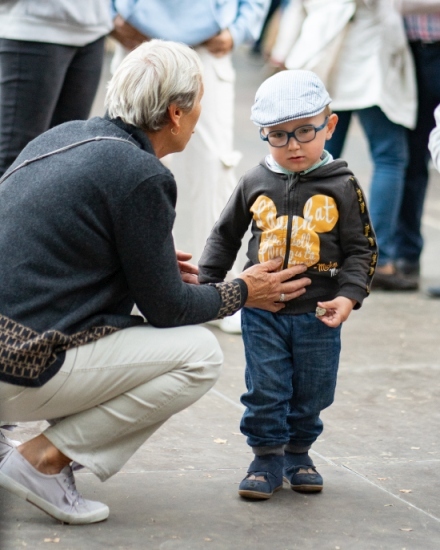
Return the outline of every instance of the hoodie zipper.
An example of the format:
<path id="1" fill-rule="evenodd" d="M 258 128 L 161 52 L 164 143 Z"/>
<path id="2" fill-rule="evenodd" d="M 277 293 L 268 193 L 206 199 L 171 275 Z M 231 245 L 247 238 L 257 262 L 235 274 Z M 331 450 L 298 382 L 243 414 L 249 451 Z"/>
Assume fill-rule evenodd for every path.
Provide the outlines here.
<path id="1" fill-rule="evenodd" d="M 299 179 L 299 174 L 295 173 L 296 174 L 288 174 L 286 183 L 287 199 L 287 208 L 288 218 L 286 240 L 286 249 L 283 266 L 283 270 L 287 268 L 290 254 L 291 234 L 292 227 L 293 207 L 293 197 L 291 197 L 294 187 L 295 183 L 297 183 Z"/>

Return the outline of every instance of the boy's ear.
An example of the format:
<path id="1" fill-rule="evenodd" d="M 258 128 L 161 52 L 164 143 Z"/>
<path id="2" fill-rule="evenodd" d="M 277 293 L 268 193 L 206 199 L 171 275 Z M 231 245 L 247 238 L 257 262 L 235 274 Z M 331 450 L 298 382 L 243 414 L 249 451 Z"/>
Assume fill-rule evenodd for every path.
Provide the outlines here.
<path id="1" fill-rule="evenodd" d="M 335 130 L 338 120 L 338 116 L 334 113 L 332 113 L 329 117 L 329 119 L 327 125 L 327 129 L 326 140 L 332 139 L 331 138 Z"/>

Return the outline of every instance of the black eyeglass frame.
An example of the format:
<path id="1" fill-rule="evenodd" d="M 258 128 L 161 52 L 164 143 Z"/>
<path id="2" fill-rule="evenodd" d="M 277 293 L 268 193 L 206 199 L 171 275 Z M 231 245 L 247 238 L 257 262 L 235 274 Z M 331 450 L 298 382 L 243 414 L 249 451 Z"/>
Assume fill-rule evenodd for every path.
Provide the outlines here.
<path id="1" fill-rule="evenodd" d="M 322 125 L 319 126 L 309 125 L 300 126 L 291 132 L 276 130 L 270 132 L 266 135 L 262 134 L 263 128 L 260 128 L 260 137 L 262 140 L 267 142 L 273 147 L 279 148 L 287 146 L 292 136 L 298 143 L 307 143 L 313 141 L 316 137 L 316 133 L 321 130 L 325 128 L 328 122 L 329 116 L 326 117 Z M 315 131 L 313 137 L 305 141 L 297 138 L 296 133 L 300 130 L 305 128 L 311 128 Z M 285 134 L 286 138 L 286 142 L 282 145 L 273 145 L 270 141 L 270 136 L 272 133 Z"/>

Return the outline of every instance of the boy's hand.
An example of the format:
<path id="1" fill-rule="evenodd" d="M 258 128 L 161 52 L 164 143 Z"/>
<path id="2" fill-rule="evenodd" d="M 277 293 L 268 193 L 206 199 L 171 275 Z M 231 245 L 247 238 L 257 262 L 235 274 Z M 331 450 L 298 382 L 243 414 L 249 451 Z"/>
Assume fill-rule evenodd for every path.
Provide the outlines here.
<path id="1" fill-rule="evenodd" d="M 341 296 L 340 296 L 330 301 L 324 302 L 318 302 L 318 307 L 326 310 L 323 315 L 316 315 L 320 320 L 329 327 L 336 328 L 348 318 L 353 308 L 358 303 L 354 300 Z"/>
<path id="2" fill-rule="evenodd" d="M 191 284 L 199 285 L 197 274 L 198 276 L 198 267 L 188 262 L 192 257 L 192 254 L 188 253 L 178 250 L 176 250 L 176 256 L 178 265 L 180 270 L 182 281 Z"/>

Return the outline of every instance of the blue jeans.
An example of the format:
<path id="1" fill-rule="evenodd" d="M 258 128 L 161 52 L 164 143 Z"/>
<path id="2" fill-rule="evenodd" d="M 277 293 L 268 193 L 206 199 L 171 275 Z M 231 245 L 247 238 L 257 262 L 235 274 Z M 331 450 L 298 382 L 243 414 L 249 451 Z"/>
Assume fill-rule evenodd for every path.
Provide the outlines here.
<path id="1" fill-rule="evenodd" d="M 68 121 L 88 118 L 99 82 L 104 52 L 104 37 L 83 47 L 76 47 L 40 42 L 0 39 L 0 177 L 9 167 L 24 147 L 33 139 L 50 128 Z"/>
<path id="2" fill-rule="evenodd" d="M 416 128 L 408 132 L 409 150 L 410 159 L 407 168 L 403 195 L 398 222 L 396 237 L 396 258 L 411 264 L 418 264 L 423 246 L 423 237 L 421 231 L 421 223 L 426 192 L 429 178 L 428 165 L 430 158 L 428 147 L 429 134 L 435 126 L 434 110 L 440 102 L 440 41 L 430 44 L 426 44 L 419 42 L 411 42 L 410 44 L 415 64 L 419 99 Z"/>
<path id="3" fill-rule="evenodd" d="M 258 309 L 244 308 L 242 312 L 242 329 L 246 359 L 245 379 L 247 391 L 240 399 L 246 407 L 240 426 L 242 433 L 247 436 L 247 443 L 252 447 L 279 447 L 287 444 L 301 451 L 307 450 L 322 432 L 323 426 L 319 413 L 333 402 L 340 354 L 340 328 L 329 328 L 316 318 L 314 313 L 295 315 L 279 315 Z"/>
<path id="4" fill-rule="evenodd" d="M 344 144 L 351 118 L 354 113 L 358 116 L 367 138 L 374 167 L 370 189 L 369 208 L 372 223 L 375 230 L 379 249 L 379 265 L 384 265 L 394 261 L 396 255 L 395 244 L 395 238 L 403 192 L 405 173 L 408 161 L 407 130 L 402 126 L 391 122 L 385 115 L 379 107 L 375 106 L 355 111 L 336 111 L 339 121 L 332 139 L 326 143 L 326 149 L 336 158 L 340 157 Z"/>

